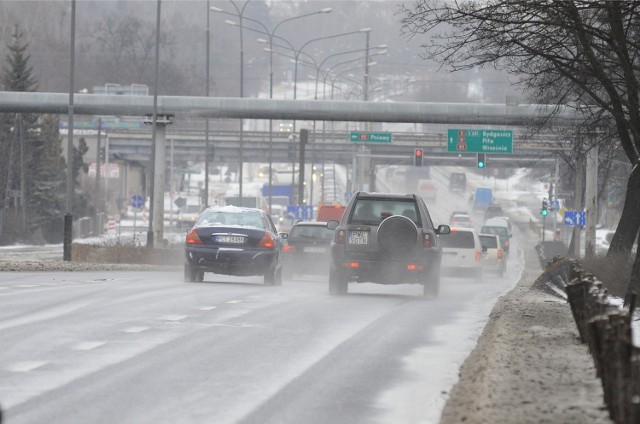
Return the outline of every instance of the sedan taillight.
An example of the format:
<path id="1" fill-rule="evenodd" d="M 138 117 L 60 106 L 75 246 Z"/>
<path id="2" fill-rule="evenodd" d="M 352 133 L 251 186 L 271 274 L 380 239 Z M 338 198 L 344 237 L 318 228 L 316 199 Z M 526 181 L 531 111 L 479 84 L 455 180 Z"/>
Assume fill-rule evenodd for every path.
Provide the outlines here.
<path id="1" fill-rule="evenodd" d="M 285 245 L 283 248 L 284 252 L 289 253 L 294 253 L 296 251 L 296 247 L 291 245 Z"/>
<path id="2" fill-rule="evenodd" d="M 346 230 L 344 229 L 340 229 L 335 232 L 335 235 L 334 240 L 336 244 L 345 244 L 346 242 Z"/>
<path id="3" fill-rule="evenodd" d="M 191 245 L 198 244 L 203 244 L 203 243 L 195 229 L 192 229 L 187 235 L 186 239 L 186 243 Z"/>
<path id="4" fill-rule="evenodd" d="M 262 238 L 257 245 L 258 247 L 273 248 L 275 245 L 275 241 L 271 235 L 267 233 L 265 233 Z"/>

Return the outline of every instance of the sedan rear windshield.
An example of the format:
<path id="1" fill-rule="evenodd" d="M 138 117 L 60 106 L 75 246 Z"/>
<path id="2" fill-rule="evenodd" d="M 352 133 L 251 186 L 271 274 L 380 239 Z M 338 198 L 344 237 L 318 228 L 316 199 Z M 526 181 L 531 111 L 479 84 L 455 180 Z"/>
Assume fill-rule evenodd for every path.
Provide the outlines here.
<path id="1" fill-rule="evenodd" d="M 439 240 L 442 247 L 449 248 L 475 248 L 475 243 L 473 233 L 469 231 L 452 231 L 451 233 L 444 235 L 439 236 Z"/>
<path id="2" fill-rule="evenodd" d="M 196 225 L 201 226 L 212 226 L 216 225 L 233 226 L 249 226 L 264 229 L 270 229 L 269 223 L 265 215 L 257 211 L 241 211 L 237 212 L 221 211 L 210 211 L 200 216 Z"/>
<path id="3" fill-rule="evenodd" d="M 295 226 L 290 230 L 289 238 L 330 240 L 334 237 L 334 230 L 331 230 L 324 226 Z"/>
<path id="4" fill-rule="evenodd" d="M 352 212 L 349 223 L 352 224 L 378 225 L 384 219 L 393 215 L 402 215 L 410 219 L 419 227 L 421 226 L 417 205 L 413 199 L 399 200 L 401 199 L 363 199 L 357 200 Z"/>

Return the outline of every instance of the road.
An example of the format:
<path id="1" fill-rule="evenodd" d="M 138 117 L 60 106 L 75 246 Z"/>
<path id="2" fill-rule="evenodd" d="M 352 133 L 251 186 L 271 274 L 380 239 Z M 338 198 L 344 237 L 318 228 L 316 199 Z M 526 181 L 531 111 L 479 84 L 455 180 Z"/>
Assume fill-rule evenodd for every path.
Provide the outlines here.
<path id="1" fill-rule="evenodd" d="M 180 269 L 170 272 L 89 271 L 85 272 L 0 272 L 0 401 L 8 424 L 45 423 L 437 423 L 449 390 L 458 379 L 458 369 L 476 343 L 496 299 L 514 287 L 522 272 L 521 234 L 515 228 L 508 270 L 504 278 L 487 277 L 480 285 L 465 279 L 443 278 L 438 299 L 425 299 L 418 285 L 350 284 L 348 296 L 330 296 L 323 276 L 305 276 L 277 287 L 264 286 L 259 278 L 237 278 L 206 274 L 203 283 L 183 283 Z M 433 208 L 436 223 L 445 223 L 449 210 L 466 206 L 467 196 L 442 192 Z M 444 180 L 444 175 L 434 174 L 434 181 Z"/>
<path id="2" fill-rule="evenodd" d="M 315 422 L 353 423 L 362 422 L 416 422 L 438 416 L 444 398 L 440 392 L 454 384 L 458 366 L 470 349 L 496 296 L 512 287 L 515 267 L 507 278 L 478 285 L 462 280 L 444 280 L 441 295 L 436 301 L 423 299 L 418 286 L 351 285 L 348 297 L 328 296 L 326 281 L 310 278 L 269 288 L 252 279 L 221 278 L 207 274 L 205 283 L 182 283 L 181 273 L 110 272 L 40 273 L 0 273 L 0 336 L 4 348 L 0 352 L 0 401 L 7 415 L 7 423 L 210 422 L 222 423 Z"/>

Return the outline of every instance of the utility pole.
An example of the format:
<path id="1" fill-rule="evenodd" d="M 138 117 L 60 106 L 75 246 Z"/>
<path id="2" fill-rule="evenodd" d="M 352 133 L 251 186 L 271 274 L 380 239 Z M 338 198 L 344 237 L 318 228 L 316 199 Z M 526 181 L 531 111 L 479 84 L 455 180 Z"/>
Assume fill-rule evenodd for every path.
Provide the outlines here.
<path id="1" fill-rule="evenodd" d="M 585 257 L 593 257 L 595 254 L 595 240 L 596 226 L 598 218 L 597 187 L 598 157 L 598 146 L 594 145 L 587 153 L 586 162 L 586 179 L 585 198 L 586 220 L 585 243 Z"/>
<path id="2" fill-rule="evenodd" d="M 73 141 L 74 119 L 74 85 L 75 63 L 75 25 L 76 1 L 72 0 L 71 9 L 71 38 L 70 71 L 69 102 L 69 118 L 67 148 L 67 164 L 66 187 L 66 203 L 64 221 L 63 250 L 63 261 L 71 261 L 72 233 L 72 225 L 73 221 L 72 217 L 73 193 Z"/>
<path id="3" fill-rule="evenodd" d="M 583 189 L 584 167 L 584 155 L 580 151 L 577 156 L 576 171 L 575 202 L 574 210 L 583 210 Z M 573 231 L 574 231 L 573 235 L 574 251 L 573 253 L 575 258 L 579 258 L 581 251 L 581 235 L 582 227 L 576 226 Z"/>
<path id="4" fill-rule="evenodd" d="M 298 204 L 304 204 L 304 192 L 305 184 L 304 186 L 305 160 L 305 148 L 308 141 L 309 134 L 309 130 L 305 129 L 301 129 L 299 138 L 300 142 L 299 153 L 299 173 L 298 200 Z"/>

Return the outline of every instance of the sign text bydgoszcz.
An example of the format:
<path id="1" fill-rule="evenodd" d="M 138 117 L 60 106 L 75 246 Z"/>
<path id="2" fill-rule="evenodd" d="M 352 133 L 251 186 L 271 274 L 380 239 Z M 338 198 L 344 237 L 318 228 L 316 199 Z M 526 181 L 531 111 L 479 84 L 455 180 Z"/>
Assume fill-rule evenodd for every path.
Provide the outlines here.
<path id="1" fill-rule="evenodd" d="M 512 153 L 513 137 L 513 130 L 495 130 L 473 129 L 449 129 L 447 146 L 449 152 L 454 152 L 461 153 L 466 152 L 498 154 Z"/>

